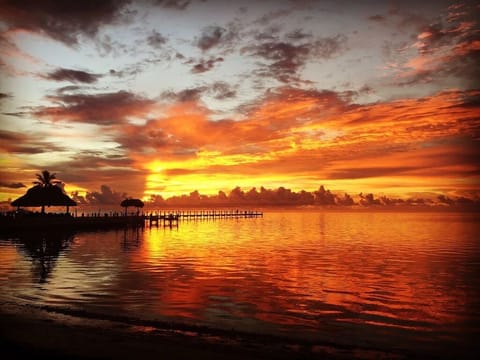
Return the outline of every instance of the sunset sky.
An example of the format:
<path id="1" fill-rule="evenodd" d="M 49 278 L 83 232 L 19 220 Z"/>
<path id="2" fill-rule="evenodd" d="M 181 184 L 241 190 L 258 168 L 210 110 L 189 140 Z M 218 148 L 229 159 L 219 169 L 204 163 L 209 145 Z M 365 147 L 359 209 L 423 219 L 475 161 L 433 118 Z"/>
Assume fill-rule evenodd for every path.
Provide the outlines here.
<path id="1" fill-rule="evenodd" d="M 198 191 L 203 194 L 258 187 L 314 191 L 322 184 L 333 191 L 357 194 L 361 192 L 400 197 L 462 196 L 473 199 L 480 199 L 480 71 L 480 5 L 474 1 L 219 1 L 215 0 L 71 1 L 0 0 L 0 202 L 22 196 L 40 170 L 50 170 L 66 183 L 66 192 L 99 192 L 103 184 L 118 192 L 145 199 L 154 193 L 166 197 Z"/>

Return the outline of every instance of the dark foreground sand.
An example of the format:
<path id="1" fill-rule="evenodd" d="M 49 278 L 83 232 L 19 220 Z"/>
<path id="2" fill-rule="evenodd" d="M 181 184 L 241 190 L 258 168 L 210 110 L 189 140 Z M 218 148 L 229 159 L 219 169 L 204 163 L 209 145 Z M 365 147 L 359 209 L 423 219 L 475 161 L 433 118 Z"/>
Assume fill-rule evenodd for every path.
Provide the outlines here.
<path id="1" fill-rule="evenodd" d="M 337 348 L 330 346 L 304 346 L 251 338 L 246 339 L 234 334 L 223 336 L 204 334 L 194 334 L 183 331 L 164 330 L 156 328 L 134 326 L 120 322 L 101 320 L 79 320 L 69 316 L 61 315 L 28 307 L 21 307 L 2 304 L 0 308 L 0 353 L 2 359 L 15 359 L 32 357 L 43 359 L 130 359 L 153 358 L 184 359 L 341 359 L 361 358 L 366 359 L 391 358 L 403 358 L 397 356 L 368 350 Z"/>
<path id="2" fill-rule="evenodd" d="M 138 359 L 147 358 L 188 359 L 319 359 L 335 360 L 356 359 L 399 359 L 422 358 L 412 354 L 345 347 L 339 347 L 329 344 L 302 345 L 253 336 L 245 337 L 240 334 L 222 334 L 196 333 L 128 324 L 124 322 L 98 319 L 81 319 L 36 308 L 0 304 L 0 355 L 2 359 L 16 359 L 33 357 L 39 359 Z"/>

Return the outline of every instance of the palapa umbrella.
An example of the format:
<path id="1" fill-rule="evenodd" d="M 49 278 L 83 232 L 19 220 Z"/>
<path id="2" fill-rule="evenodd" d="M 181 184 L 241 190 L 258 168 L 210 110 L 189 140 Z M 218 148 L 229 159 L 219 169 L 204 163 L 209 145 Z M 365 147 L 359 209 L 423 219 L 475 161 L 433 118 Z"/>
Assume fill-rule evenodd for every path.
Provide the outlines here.
<path id="1" fill-rule="evenodd" d="M 29 189 L 26 194 L 13 201 L 10 205 L 17 207 L 42 207 L 42 213 L 46 212 L 45 211 L 45 206 L 66 206 L 68 211 L 68 206 L 75 206 L 78 204 L 64 193 L 60 187 L 54 185 L 46 186 L 42 186 L 38 185 Z"/>
<path id="2" fill-rule="evenodd" d="M 125 207 L 125 215 L 127 212 L 127 208 L 132 206 L 137 208 L 142 208 L 144 207 L 144 203 L 139 199 L 126 199 L 122 201 L 120 205 L 123 207 Z"/>

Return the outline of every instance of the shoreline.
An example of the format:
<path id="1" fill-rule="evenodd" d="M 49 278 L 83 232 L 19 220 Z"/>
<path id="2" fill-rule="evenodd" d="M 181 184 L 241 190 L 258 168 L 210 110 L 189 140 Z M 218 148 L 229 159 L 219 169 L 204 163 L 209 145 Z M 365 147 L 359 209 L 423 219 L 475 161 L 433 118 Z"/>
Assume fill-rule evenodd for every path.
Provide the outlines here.
<path id="1" fill-rule="evenodd" d="M 33 307 L 8 304 L 1 304 L 0 309 L 0 344 L 3 354 L 8 354 L 10 358 L 18 358 L 31 355 L 39 358 L 47 357 L 51 359 L 137 359 L 143 356 L 161 355 L 174 359 L 233 359 L 321 359 L 330 360 L 363 359 L 408 359 L 407 354 L 389 353 L 379 350 L 344 347 L 327 344 L 311 344 L 292 341 L 284 342 L 274 337 L 253 334 L 247 335 L 233 331 L 229 332 L 215 329 L 211 331 L 195 331 L 195 327 L 185 328 L 172 326 L 168 328 L 155 326 L 134 324 L 119 320 L 76 317 Z"/>

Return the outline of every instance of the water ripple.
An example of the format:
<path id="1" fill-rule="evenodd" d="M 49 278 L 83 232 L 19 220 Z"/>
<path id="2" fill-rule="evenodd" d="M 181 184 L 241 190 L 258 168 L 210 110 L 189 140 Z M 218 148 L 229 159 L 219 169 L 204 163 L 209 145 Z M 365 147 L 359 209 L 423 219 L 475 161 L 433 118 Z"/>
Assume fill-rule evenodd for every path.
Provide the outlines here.
<path id="1" fill-rule="evenodd" d="M 224 221 L 182 222 L 178 229 L 147 228 L 142 231 L 118 231 L 66 234 L 63 247 L 47 246 L 36 239 L 0 237 L 0 300 L 55 308 L 98 316 L 126 316 L 139 322 L 172 320 L 220 328 L 337 342 L 374 343 L 382 339 L 386 348 L 397 347 L 434 346 L 442 338 L 446 345 L 460 343 L 480 329 L 480 318 L 476 310 L 480 304 L 477 288 L 480 248 L 477 238 L 479 226 L 469 215 L 311 212 L 267 212 L 263 219 L 233 219 Z"/>

